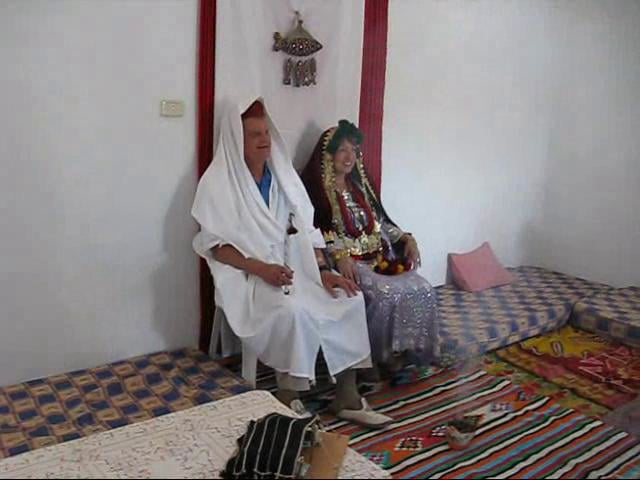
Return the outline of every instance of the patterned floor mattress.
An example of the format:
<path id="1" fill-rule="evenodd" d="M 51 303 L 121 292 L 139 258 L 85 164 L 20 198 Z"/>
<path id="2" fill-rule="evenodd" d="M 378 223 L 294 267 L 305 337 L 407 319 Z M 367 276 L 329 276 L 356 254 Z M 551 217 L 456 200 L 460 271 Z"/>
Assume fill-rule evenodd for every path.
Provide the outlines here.
<path id="1" fill-rule="evenodd" d="M 0 388 L 0 459 L 43 447 L 80 438 L 92 434 L 139 422 L 245 392 L 251 389 L 244 381 L 215 362 L 209 357 L 196 350 L 185 349 L 142 356 L 100 367 L 53 376 L 16 385 Z"/>
<path id="2" fill-rule="evenodd" d="M 640 347 L 640 287 L 630 287 L 621 289 L 614 289 L 581 299 L 574 307 L 570 322 L 578 328 L 602 335 L 633 347 Z"/>
<path id="3" fill-rule="evenodd" d="M 574 304 L 583 298 L 611 291 L 611 287 L 537 267 L 525 266 L 510 270 L 516 279 L 511 285 L 486 290 L 482 292 L 472 293 L 459 290 L 451 284 L 436 288 L 440 312 L 439 335 L 440 356 L 445 364 L 490 351 L 563 326 L 569 318 Z"/>

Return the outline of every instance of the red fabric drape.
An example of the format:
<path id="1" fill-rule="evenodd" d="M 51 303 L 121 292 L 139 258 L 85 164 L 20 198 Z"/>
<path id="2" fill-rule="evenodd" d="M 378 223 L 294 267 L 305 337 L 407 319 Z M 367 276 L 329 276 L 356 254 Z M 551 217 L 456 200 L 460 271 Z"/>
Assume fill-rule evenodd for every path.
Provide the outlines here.
<path id="1" fill-rule="evenodd" d="M 214 88 L 215 84 L 215 47 L 216 25 L 216 0 L 200 0 L 199 19 L 199 48 L 198 73 L 198 177 L 202 175 L 212 161 L 213 153 Z M 206 353 L 209 347 L 212 326 L 214 306 L 213 291 L 213 283 L 208 266 L 202 258 L 200 264 L 200 298 L 201 324 L 199 340 L 199 348 Z"/>
<path id="2" fill-rule="evenodd" d="M 365 0 L 363 50 L 359 126 L 365 135 L 362 147 L 365 165 L 370 176 L 370 180 L 379 193 L 381 184 L 382 127 L 386 68 L 388 17 L 388 0 Z"/>

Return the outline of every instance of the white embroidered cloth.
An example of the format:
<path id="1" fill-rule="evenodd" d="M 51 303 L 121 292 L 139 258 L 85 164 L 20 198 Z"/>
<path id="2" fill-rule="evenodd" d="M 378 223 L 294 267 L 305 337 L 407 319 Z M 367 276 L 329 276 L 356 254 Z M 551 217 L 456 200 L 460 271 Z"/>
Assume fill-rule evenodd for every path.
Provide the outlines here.
<path id="1" fill-rule="evenodd" d="M 243 434 L 249 421 L 273 412 L 289 415 L 296 415 L 266 391 L 253 391 L 135 424 L 49 447 L 39 449 L 0 461 L 0 478 L 208 478 L 217 477 L 234 451 L 237 438 Z M 389 474 L 349 448 L 340 473 L 340 478 L 390 478 Z"/>

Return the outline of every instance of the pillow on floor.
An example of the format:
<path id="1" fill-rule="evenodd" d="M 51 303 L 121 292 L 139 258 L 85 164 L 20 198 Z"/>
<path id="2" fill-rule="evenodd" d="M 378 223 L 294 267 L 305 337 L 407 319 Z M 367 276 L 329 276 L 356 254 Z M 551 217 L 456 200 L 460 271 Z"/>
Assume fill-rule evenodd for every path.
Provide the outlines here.
<path id="1" fill-rule="evenodd" d="M 478 292 L 487 289 L 512 283 L 514 279 L 511 273 L 506 270 L 500 263 L 495 256 L 488 242 L 484 242 L 481 246 L 470 252 L 462 254 L 450 253 L 448 257 L 449 266 L 453 282 L 460 289 L 470 292 Z"/>

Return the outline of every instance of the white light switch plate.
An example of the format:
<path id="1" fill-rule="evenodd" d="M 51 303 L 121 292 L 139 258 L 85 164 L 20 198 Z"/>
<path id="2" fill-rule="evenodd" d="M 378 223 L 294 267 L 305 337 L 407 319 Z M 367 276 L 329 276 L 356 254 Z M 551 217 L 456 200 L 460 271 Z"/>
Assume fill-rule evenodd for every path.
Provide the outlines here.
<path id="1" fill-rule="evenodd" d="M 160 112 L 161 116 L 174 117 L 180 117 L 184 115 L 184 102 L 180 100 L 162 100 Z"/>

